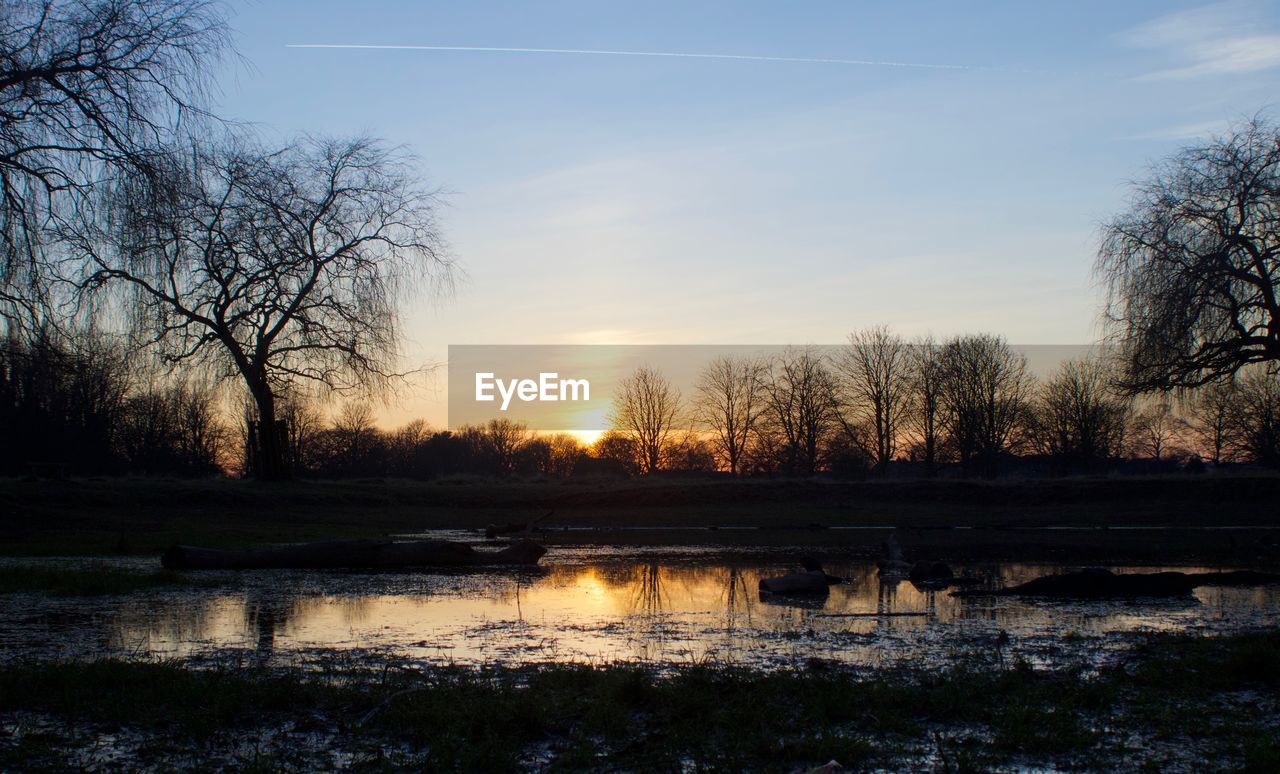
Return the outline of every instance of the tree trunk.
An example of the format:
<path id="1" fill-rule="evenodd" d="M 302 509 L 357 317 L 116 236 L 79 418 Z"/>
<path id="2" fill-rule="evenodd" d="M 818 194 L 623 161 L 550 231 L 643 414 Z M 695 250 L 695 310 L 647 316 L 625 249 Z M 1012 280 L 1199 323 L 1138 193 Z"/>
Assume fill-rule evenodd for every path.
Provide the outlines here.
<path id="1" fill-rule="evenodd" d="M 253 440 L 256 448 L 254 476 L 261 480 L 283 480 L 289 478 L 290 471 L 286 461 L 285 448 L 286 441 L 282 432 L 281 423 L 277 421 L 274 396 L 266 382 L 253 386 L 252 391 L 258 414 L 258 419 L 256 436 Z"/>

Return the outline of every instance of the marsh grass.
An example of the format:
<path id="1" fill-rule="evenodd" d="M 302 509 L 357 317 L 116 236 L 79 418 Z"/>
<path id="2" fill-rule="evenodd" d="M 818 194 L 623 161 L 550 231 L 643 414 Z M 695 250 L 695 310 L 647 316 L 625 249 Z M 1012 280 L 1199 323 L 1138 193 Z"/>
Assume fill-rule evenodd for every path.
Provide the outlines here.
<path id="1" fill-rule="evenodd" d="M 1181 766 L 1176 750 L 1210 750 L 1219 769 L 1276 770 L 1280 743 L 1273 711 L 1280 682 L 1280 632 L 1218 638 L 1153 636 L 1123 664 L 1096 672 L 979 665 L 939 673 L 887 670 L 862 674 L 831 668 L 765 672 L 700 664 L 660 673 L 639 665 L 349 670 L 189 669 L 178 664 L 111 661 L 14 665 L 0 669 L 0 715 L 34 711 L 67 723 L 126 727 L 169 742 L 197 760 L 255 730 L 325 728 L 331 739 L 365 750 L 365 763 L 372 769 L 411 765 L 450 770 L 505 770 L 533 763 L 554 770 L 788 770 L 836 759 L 846 767 L 899 766 L 911 759 L 953 771 L 1028 765 L 1103 768 L 1120 763 Z M 240 754 L 233 767 L 261 770 L 315 766 L 298 745 L 277 740 L 276 748 Z M 67 741 L 39 734 L 0 742 L 0 762 L 54 760 Z M 1244 692 L 1257 711 L 1224 700 Z"/>

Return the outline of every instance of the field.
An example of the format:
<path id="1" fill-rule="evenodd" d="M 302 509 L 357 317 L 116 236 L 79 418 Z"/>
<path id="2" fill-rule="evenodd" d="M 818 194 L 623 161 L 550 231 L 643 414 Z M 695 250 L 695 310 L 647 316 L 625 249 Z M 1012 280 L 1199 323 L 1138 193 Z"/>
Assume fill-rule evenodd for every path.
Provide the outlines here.
<path id="1" fill-rule="evenodd" d="M 1153 635 L 1121 666 L 1096 671 L 1039 670 L 997 658 L 945 674 L 883 670 L 861 675 L 812 663 L 807 669 L 766 674 L 697 664 L 659 675 L 641 666 L 552 666 L 533 669 L 433 670 L 423 672 L 391 663 L 376 671 L 332 664 L 324 673 L 246 667 L 196 671 L 169 664 L 105 661 L 83 664 L 12 665 L 0 669 L 0 712 L 8 719 L 0 767 L 67 769 L 120 765 L 172 769 L 221 767 L 247 771 L 312 770 L 341 764 L 356 770 L 624 770 L 797 771 L 835 760 L 851 771 L 866 768 L 965 771 L 1018 768 L 1098 768 L 1275 771 L 1280 764 L 1280 735 L 1276 723 L 1280 636 L 1275 633 L 1204 639 Z"/>
<path id="2" fill-rule="evenodd" d="M 1256 475 L 1131 478 L 1079 478 L 1014 481 L 870 481 L 864 482 L 753 480 L 612 482 L 608 483 L 362 480 L 267 484 L 234 480 L 176 480 L 170 479 L 0 480 L 0 555 L 157 555 L 174 542 L 224 547 L 338 538 L 373 538 L 438 529 L 481 529 L 490 524 L 525 523 L 540 516 L 538 539 L 552 546 L 572 543 L 742 545 L 809 545 L 841 550 L 846 556 L 870 556 L 894 529 L 904 547 L 952 560 L 1002 558 L 1101 561 L 1267 562 L 1280 558 L 1280 476 Z"/>

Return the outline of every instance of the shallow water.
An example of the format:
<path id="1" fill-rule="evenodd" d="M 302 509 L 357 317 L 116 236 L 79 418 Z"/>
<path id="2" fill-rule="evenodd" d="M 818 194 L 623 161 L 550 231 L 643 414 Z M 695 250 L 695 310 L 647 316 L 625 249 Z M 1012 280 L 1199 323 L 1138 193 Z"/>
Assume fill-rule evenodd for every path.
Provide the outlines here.
<path id="1" fill-rule="evenodd" d="M 1022 658 L 1042 665 L 1105 661 L 1145 631 L 1232 632 L 1280 624 L 1280 588 L 1201 588 L 1185 599 L 1138 602 L 1038 602 L 1005 598 L 954 598 L 946 591 L 923 590 L 908 581 L 881 582 L 872 563 L 827 564 L 828 572 L 849 578 L 818 600 L 775 598 L 757 592 L 759 578 L 786 573 L 805 548 L 755 548 L 742 555 L 698 547 L 580 547 L 553 549 L 538 571 L 477 571 L 461 573 L 383 573 L 275 571 L 197 573 L 209 585 L 112 597 L 52 598 L 37 594 L 0 595 L 0 659 L 111 656 L 239 661 L 275 665 L 322 664 L 339 654 L 370 663 L 391 656 L 414 662 L 463 664 L 642 661 L 663 665 L 713 661 L 765 667 L 812 664 L 814 659 L 870 667 L 898 664 L 938 665 L 961 660 Z M 955 566 L 955 570 L 999 587 L 1069 568 L 1059 565 L 1004 563 Z M 1208 570 L 1194 567 L 1112 567 L 1115 571 Z M 115 560 L 110 563 L 140 569 L 155 568 L 155 560 Z M 1001 630 L 1009 634 L 1008 646 L 996 646 Z M 53 559 L 53 565 L 85 561 Z"/>

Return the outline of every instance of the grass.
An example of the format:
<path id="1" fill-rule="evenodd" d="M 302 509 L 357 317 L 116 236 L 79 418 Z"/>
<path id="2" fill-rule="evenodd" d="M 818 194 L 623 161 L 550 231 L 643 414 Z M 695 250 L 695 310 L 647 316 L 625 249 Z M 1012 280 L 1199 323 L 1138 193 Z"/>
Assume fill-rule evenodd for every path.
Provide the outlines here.
<path id="1" fill-rule="evenodd" d="M 122 594 L 151 589 L 190 585 L 190 578 L 169 570 L 142 572 L 113 568 L 96 564 L 83 568 L 58 568 L 34 565 L 14 565 L 0 566 L 0 594 L 35 592 L 56 596 L 93 596 Z"/>
<path id="2" fill-rule="evenodd" d="M 192 670 L 173 663 L 98 662 L 12 665 L 0 669 L 0 717 L 32 712 L 59 721 L 54 727 L 0 738 L 0 764 L 56 768 L 103 727 L 142 738 L 136 749 L 165 758 L 167 768 L 198 768 L 209 763 L 258 770 L 314 767 L 335 749 L 347 750 L 363 768 L 425 767 L 435 770 L 508 770 L 522 766 L 560 770 L 794 770 L 835 759 L 848 768 L 928 766 L 953 770 L 1046 766 L 1085 768 L 1140 764 L 1185 767 L 1206 756 L 1205 768 L 1268 771 L 1280 760 L 1276 692 L 1280 684 L 1280 632 L 1216 638 L 1153 635 L 1125 665 L 1094 674 L 979 665 L 940 674 L 886 671 L 863 675 L 825 667 L 769 674 L 701 664 L 661 675 L 639 666 L 549 666 L 522 668 L 343 671 Z M 1252 704 L 1233 704 L 1226 700 L 1244 691 Z"/>
<path id="3" fill-rule="evenodd" d="M 1225 475 L 996 481 L 650 480 L 599 483 L 460 480 L 421 482 L 397 480 L 301 481 L 272 484 L 233 480 L 97 479 L 50 481 L 0 479 L 0 555 L 155 555 L 177 542 L 223 547 L 246 547 L 264 543 L 371 537 L 442 528 L 478 529 L 490 524 L 521 523 L 552 510 L 543 539 L 555 545 L 581 542 L 822 545 L 871 551 L 896 527 L 905 548 L 919 547 L 919 553 L 975 560 L 1018 554 L 1019 559 L 1139 560 L 1236 561 L 1280 560 L 1280 534 L 1273 507 L 1280 494 L 1280 475 Z M 1241 525 L 1250 529 L 1206 534 L 1197 527 Z M 1072 526 L 1098 529 L 1044 531 L 1044 526 Z M 876 527 L 881 529 L 835 530 L 840 526 Z M 1107 530 L 1111 525 L 1152 529 Z"/>

